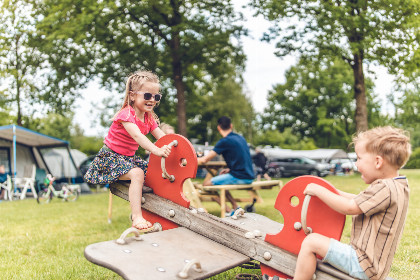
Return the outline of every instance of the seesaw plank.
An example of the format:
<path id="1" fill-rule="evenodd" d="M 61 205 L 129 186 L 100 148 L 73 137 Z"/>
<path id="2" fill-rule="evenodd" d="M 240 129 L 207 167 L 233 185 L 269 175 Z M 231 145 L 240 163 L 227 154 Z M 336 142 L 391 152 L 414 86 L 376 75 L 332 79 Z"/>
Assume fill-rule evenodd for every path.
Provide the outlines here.
<path id="1" fill-rule="evenodd" d="M 198 272 L 191 268 L 188 274 L 188 279 L 203 279 L 207 278 L 244 263 L 250 261 L 250 258 L 191 231 L 185 228 L 174 229 L 142 235 L 143 240 L 137 241 L 132 237 L 127 238 L 127 244 L 121 245 L 117 244 L 114 240 L 92 244 L 86 247 L 85 252 L 85 256 L 89 261 L 112 270 L 121 276 L 125 279 L 182 279 L 176 276 L 184 267 L 188 262 L 194 259 L 198 260 L 201 264 L 202 272 Z"/>
<path id="2" fill-rule="evenodd" d="M 156 214 L 177 224 L 216 242 L 271 267 L 288 275 L 293 275 L 296 264 L 296 256 L 278 247 L 264 241 L 262 237 L 251 239 L 246 238 L 245 235 L 249 229 L 242 228 L 241 226 L 232 224 L 232 222 L 212 215 L 207 213 L 194 213 L 190 210 L 166 199 L 150 193 L 143 194 L 146 203 L 142 204 L 142 208 Z M 319 264 L 316 274 L 317 280 L 353 279 L 347 275 L 338 271 L 332 276 L 329 271 L 330 267 L 326 264 Z M 125 184 L 117 183 L 110 186 L 111 191 L 122 198 L 128 200 L 128 188 Z M 272 256 L 269 260 L 264 258 L 267 252 Z M 238 219 L 239 220 L 246 221 L 248 212 L 245 216 Z M 267 229 L 275 233 L 277 229 L 269 227 Z M 175 216 L 170 216 L 170 210 L 174 210 Z"/>

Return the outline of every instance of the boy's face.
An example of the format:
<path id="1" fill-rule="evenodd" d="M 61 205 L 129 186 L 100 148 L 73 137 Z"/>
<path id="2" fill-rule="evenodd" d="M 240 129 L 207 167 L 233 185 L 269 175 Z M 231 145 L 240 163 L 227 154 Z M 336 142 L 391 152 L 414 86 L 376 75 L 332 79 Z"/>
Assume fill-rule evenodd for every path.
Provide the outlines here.
<path id="1" fill-rule="evenodd" d="M 367 152 L 366 149 L 365 141 L 362 140 L 355 145 L 355 151 L 357 155 L 357 160 L 356 165 L 361 175 L 362 180 L 367 184 L 370 184 L 377 179 L 380 178 L 380 173 L 378 169 L 378 156 L 374 154 Z"/>

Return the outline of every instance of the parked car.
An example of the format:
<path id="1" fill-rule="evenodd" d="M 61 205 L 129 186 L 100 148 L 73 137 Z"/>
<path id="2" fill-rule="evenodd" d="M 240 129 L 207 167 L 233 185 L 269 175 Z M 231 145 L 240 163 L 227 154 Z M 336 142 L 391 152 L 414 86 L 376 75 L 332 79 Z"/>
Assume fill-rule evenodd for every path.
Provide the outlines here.
<path id="1" fill-rule="evenodd" d="M 272 177 L 278 178 L 291 176 L 310 175 L 318 176 L 323 177 L 330 174 L 330 164 L 319 163 L 311 159 L 303 157 L 286 157 L 284 158 L 277 158 L 269 161 L 268 168 L 268 174 Z"/>

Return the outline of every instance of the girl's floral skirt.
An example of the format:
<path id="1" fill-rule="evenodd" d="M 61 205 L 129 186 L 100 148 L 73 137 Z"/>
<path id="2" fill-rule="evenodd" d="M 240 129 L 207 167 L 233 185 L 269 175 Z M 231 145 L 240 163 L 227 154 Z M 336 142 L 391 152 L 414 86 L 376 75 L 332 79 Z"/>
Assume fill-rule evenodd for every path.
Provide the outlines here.
<path id="1" fill-rule="evenodd" d="M 127 156 L 119 154 L 113 151 L 105 145 L 100 149 L 100 150 L 94 159 L 84 177 L 88 183 L 97 184 L 108 184 L 117 181 L 119 177 L 128 173 L 132 169 L 137 167 L 141 168 L 144 172 L 146 174 L 148 163 L 136 155 L 132 156 Z"/>

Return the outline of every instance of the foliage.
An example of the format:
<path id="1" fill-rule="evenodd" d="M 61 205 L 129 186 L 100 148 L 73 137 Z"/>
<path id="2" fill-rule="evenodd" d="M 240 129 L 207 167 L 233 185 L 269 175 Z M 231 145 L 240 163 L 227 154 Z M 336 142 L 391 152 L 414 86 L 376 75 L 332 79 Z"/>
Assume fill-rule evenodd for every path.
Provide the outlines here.
<path id="1" fill-rule="evenodd" d="M 103 137 L 89 137 L 83 135 L 83 130 L 77 125 L 72 125 L 73 114 L 64 115 L 51 113 L 42 118 L 36 118 L 32 119 L 30 123 L 28 128 L 43 134 L 63 140 L 68 141 L 72 149 L 76 149 L 81 151 L 88 155 L 92 155 L 96 154 L 103 145 Z"/>
<path id="2" fill-rule="evenodd" d="M 11 109 L 7 104 L 6 98 L 4 96 L 0 91 L 0 126 L 12 124 L 14 123 L 14 118 L 11 114 Z"/>
<path id="3" fill-rule="evenodd" d="M 99 137 L 85 136 L 84 137 L 83 132 L 77 125 L 73 130 L 71 139 L 70 140 L 70 146 L 75 149 L 79 150 L 89 156 L 91 155 L 95 155 L 100 149 L 103 145 L 103 137 Z"/>
<path id="4" fill-rule="evenodd" d="M 292 128 L 286 128 L 282 133 L 277 130 L 268 130 L 263 132 L 256 135 L 253 142 L 255 146 L 271 146 L 275 147 L 277 146 L 284 149 L 303 150 L 312 150 L 317 148 L 313 140 L 313 139 L 305 137 L 303 139 L 298 135 L 292 132 Z"/>
<path id="5" fill-rule="evenodd" d="M 221 138 L 217 130 L 217 120 L 222 116 L 227 116 L 231 118 L 233 125 L 235 131 L 243 135 L 248 141 L 252 140 L 253 131 L 252 122 L 255 118 L 255 114 L 251 103 L 249 99 L 242 91 L 242 87 L 236 82 L 232 80 L 225 80 L 224 82 L 217 85 L 212 94 L 204 97 L 202 101 L 198 106 L 200 113 L 197 118 L 189 120 L 191 135 L 197 138 L 199 143 L 210 142 L 208 143 L 213 144 Z"/>
<path id="6" fill-rule="evenodd" d="M 411 155 L 409 160 L 405 166 L 405 168 L 410 169 L 416 169 L 420 167 L 420 147 L 419 147 L 415 149 L 414 150 Z"/>
<path id="7" fill-rule="evenodd" d="M 70 141 L 71 137 L 72 120 L 72 116 L 65 116 L 58 114 L 51 113 L 42 118 L 36 119 L 32 119 L 31 123 L 29 124 L 28 128 L 43 134 L 63 140 Z"/>
<path id="8" fill-rule="evenodd" d="M 85 0 L 79 1 L 76 6 L 71 0 L 45 0 L 37 7 L 44 18 L 37 25 L 39 36 L 46 41 L 45 47 L 51 52 L 60 53 L 60 59 L 51 60 L 52 66 L 63 74 L 57 81 L 65 77 L 72 77 L 73 87 L 82 86 L 91 77 L 98 77 L 104 87 L 110 89 L 114 88 L 124 89 L 124 81 L 128 74 L 140 69 L 145 68 L 155 71 L 161 78 L 166 99 L 172 101 L 165 104 L 176 107 L 178 130 L 183 135 L 187 134 L 186 120 L 195 101 L 202 95 L 207 95 L 209 89 L 221 79 L 234 76 L 242 70 L 244 59 L 241 46 L 235 43 L 244 32 L 236 23 L 240 18 L 235 14 L 230 0 L 219 1 L 213 0 L 143 1 L 139 2 L 106 0 L 101 2 Z M 164 118 L 173 117 L 171 110 L 167 116 L 162 109 L 160 115 Z M 77 77 L 85 77 L 78 82 Z M 187 100 L 191 107 L 186 108 Z"/>
<path id="9" fill-rule="evenodd" d="M 420 19 L 419 21 L 420 2 L 416 0 L 409 0 L 402 2 L 397 0 L 381 1 L 341 1 L 337 2 L 325 1 L 297 1 L 253 0 L 250 5 L 257 8 L 257 14 L 261 14 L 269 20 L 273 21 L 273 25 L 263 39 L 269 41 L 275 40 L 277 49 L 277 56 L 284 56 L 297 52 L 312 58 L 339 58 L 346 62 L 352 68 L 354 75 L 354 97 L 356 101 L 354 114 L 357 131 L 368 129 L 367 100 L 365 89 L 364 67 L 366 63 L 376 63 L 386 66 L 389 72 L 401 76 L 410 76 L 414 71 L 418 72 L 420 62 L 419 33 Z M 326 127 L 333 123 L 326 123 Z"/>
<path id="10" fill-rule="evenodd" d="M 400 127 L 410 132 L 410 140 L 413 151 L 420 147 L 420 119 L 419 115 L 420 111 L 420 87 L 418 83 L 414 82 L 415 83 L 406 84 L 404 91 L 400 97 L 395 96 L 391 96 L 391 100 L 395 108 L 395 124 Z M 415 158 L 416 156 L 414 152 L 407 166 L 407 167 L 412 168 L 420 167 L 419 162 Z"/>
<path id="11" fill-rule="evenodd" d="M 46 53 L 40 46 L 40 41 L 36 35 L 35 24 L 38 18 L 37 14 L 35 13 L 33 3 L 23 0 L 2 0 L 0 6 L 1 11 L 0 16 L 0 90 L 2 94 L 2 104 L 11 109 L 10 113 L 16 116 L 16 124 L 28 127 L 34 114 L 44 114 L 47 112 L 55 112 L 62 113 L 67 111 L 74 100 L 74 94 L 65 86 L 66 80 L 61 80 L 57 85 L 53 94 L 51 90 L 51 80 L 55 77 L 55 73 L 49 66 L 48 57 L 58 57 L 57 54 Z"/>
<path id="12" fill-rule="evenodd" d="M 263 113 L 263 123 L 266 129 L 277 129 L 282 132 L 287 128 L 291 128 L 293 134 L 297 134 L 300 139 L 311 138 L 315 141 L 315 145 L 319 147 L 338 148 L 346 149 L 347 145 L 351 140 L 351 136 L 355 131 L 355 125 L 353 121 L 353 117 L 355 110 L 355 103 L 353 99 L 353 75 L 350 67 L 340 60 L 328 61 L 319 61 L 315 64 L 303 57 L 298 64 L 290 68 L 286 73 L 286 80 L 284 84 L 275 85 L 269 93 L 268 100 L 269 107 Z M 368 78 L 367 82 L 369 102 L 368 103 L 370 123 L 375 124 L 380 122 L 379 107 L 376 103 L 373 94 L 370 93 L 373 84 Z"/>

